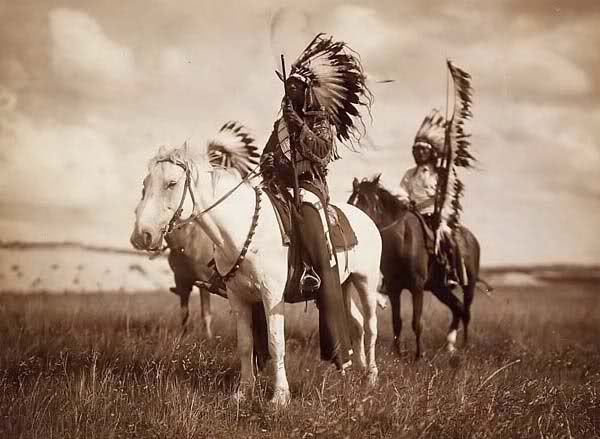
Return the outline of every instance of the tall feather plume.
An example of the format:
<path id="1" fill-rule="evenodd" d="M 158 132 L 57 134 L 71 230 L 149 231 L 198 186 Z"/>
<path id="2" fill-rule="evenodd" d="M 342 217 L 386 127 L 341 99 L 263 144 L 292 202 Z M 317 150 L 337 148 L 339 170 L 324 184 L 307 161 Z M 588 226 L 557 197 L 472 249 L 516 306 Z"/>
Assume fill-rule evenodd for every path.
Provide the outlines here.
<path id="1" fill-rule="evenodd" d="M 447 64 L 453 79 L 454 87 L 454 108 L 453 115 L 449 123 L 451 145 L 455 147 L 454 165 L 467 168 L 472 167 L 472 162 L 476 160 L 471 154 L 469 150 L 470 146 L 470 134 L 467 134 L 464 129 L 464 121 L 472 118 L 472 95 L 471 76 L 466 72 L 448 60 Z"/>
<path id="2" fill-rule="evenodd" d="M 464 184 L 458 177 L 456 167 L 463 167 L 468 168 L 472 167 L 472 162 L 476 160 L 470 153 L 470 134 L 466 133 L 464 126 L 465 121 L 472 118 L 472 95 L 471 76 L 448 60 L 447 65 L 453 80 L 454 96 L 454 110 L 447 126 L 449 147 L 448 156 L 448 178 L 447 187 L 450 193 L 445 195 L 449 202 L 444 204 L 444 211 L 442 216 L 447 218 L 448 224 L 454 230 L 459 223 L 460 215 L 462 211 L 462 205 L 461 201 L 464 194 Z"/>
<path id="3" fill-rule="evenodd" d="M 336 128 L 336 137 L 342 142 L 352 145 L 360 140 L 366 130 L 360 111 L 365 108 L 370 114 L 370 108 L 373 101 L 373 96 L 366 82 L 366 76 L 359 57 L 344 41 L 334 41 L 330 37 L 320 32 L 291 66 L 290 76 L 299 76 L 307 82 L 318 104 L 324 107 Z"/>
<path id="4" fill-rule="evenodd" d="M 209 141 L 207 149 L 209 160 L 213 167 L 232 168 L 237 170 L 242 177 L 246 177 L 250 171 L 257 166 L 260 155 L 257 148 L 254 144 L 254 138 L 249 132 L 247 128 L 237 121 L 229 121 L 222 126 L 217 134 L 213 139 Z"/>

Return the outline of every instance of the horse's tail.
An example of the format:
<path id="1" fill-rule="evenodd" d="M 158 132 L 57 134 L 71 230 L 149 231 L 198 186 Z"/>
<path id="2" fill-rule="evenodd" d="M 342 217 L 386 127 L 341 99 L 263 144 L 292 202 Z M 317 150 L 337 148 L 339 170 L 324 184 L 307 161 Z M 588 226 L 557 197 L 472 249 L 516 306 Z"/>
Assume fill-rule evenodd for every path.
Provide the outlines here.
<path id="1" fill-rule="evenodd" d="M 479 276 L 476 281 L 480 290 L 490 297 L 491 297 L 491 292 L 495 290 L 494 289 L 493 286 Z M 483 284 L 484 288 L 481 288 L 479 284 Z"/>

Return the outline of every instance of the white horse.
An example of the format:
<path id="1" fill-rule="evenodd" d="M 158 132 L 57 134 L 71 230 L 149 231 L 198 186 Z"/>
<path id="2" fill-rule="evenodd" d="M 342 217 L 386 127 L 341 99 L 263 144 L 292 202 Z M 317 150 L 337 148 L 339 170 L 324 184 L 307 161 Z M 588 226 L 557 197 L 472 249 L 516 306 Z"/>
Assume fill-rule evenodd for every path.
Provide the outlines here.
<path id="1" fill-rule="evenodd" d="M 272 403 L 279 406 L 289 403 L 290 393 L 285 368 L 284 310 L 285 306 L 283 295 L 287 277 L 287 248 L 282 245 L 278 223 L 273 206 L 260 189 L 243 180 L 237 172 L 212 167 L 205 151 L 192 153 L 185 146 L 168 151 L 161 147 L 157 156 L 151 160 L 144 183 L 144 195 L 136 209 L 136 220 L 131 240 L 135 248 L 153 251 L 160 248 L 164 237 L 178 222 L 183 211 L 190 215 L 187 221 L 196 221 L 214 244 L 214 257 L 218 271 L 225 275 L 229 302 L 237 320 L 237 342 L 241 365 L 240 385 L 233 398 L 243 398 L 253 389 L 255 380 L 253 369 L 252 305 L 262 302 L 267 320 L 268 347 L 274 374 Z M 376 306 L 381 248 L 381 238 L 376 226 L 366 214 L 353 206 L 342 203 L 338 205 L 348 217 L 358 240 L 358 245 L 349 251 L 347 264 L 339 264 L 343 290 L 351 321 L 352 341 L 356 362 L 367 370 L 368 382 L 374 385 L 378 374 L 375 353 L 377 330 Z M 352 297 L 352 286 L 357 291 L 362 307 L 362 315 Z M 340 252 L 337 259 L 345 261 L 346 256 Z"/>
<path id="2" fill-rule="evenodd" d="M 201 313 L 201 321 L 207 338 L 212 338 L 210 299 L 210 294 L 206 286 L 214 271 L 209 265 L 213 255 L 213 245 L 202 229 L 200 225 L 194 222 L 190 222 L 184 226 L 172 231 L 167 238 L 167 243 L 170 250 L 168 262 L 174 274 L 175 287 L 170 290 L 180 298 L 180 311 L 182 326 L 185 333 L 189 316 L 189 297 L 194 286 L 198 287 L 200 293 Z M 246 176 L 254 166 L 258 164 L 258 149 L 254 144 L 254 138 L 246 127 L 237 121 L 229 121 L 222 125 L 219 131 L 207 144 L 207 152 L 211 166 L 229 168 L 238 172 L 242 176 Z M 226 298 L 226 293 L 222 291 L 221 296 Z"/>

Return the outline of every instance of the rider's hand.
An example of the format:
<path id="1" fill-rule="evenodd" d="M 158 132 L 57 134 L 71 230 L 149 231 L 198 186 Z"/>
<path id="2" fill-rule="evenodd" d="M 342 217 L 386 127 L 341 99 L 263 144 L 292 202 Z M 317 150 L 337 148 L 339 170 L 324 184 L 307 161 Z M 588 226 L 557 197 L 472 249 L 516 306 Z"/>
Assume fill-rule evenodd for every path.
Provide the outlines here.
<path id="1" fill-rule="evenodd" d="M 269 170 L 273 168 L 274 168 L 274 158 L 273 153 L 267 153 L 262 156 L 261 161 L 261 168 L 264 170 Z"/>
<path id="2" fill-rule="evenodd" d="M 296 128 L 301 128 L 304 122 L 300 117 L 294 110 L 292 105 L 288 101 L 288 103 L 284 105 L 283 110 L 284 117 L 286 121 L 291 127 Z"/>
<path id="3" fill-rule="evenodd" d="M 441 245 L 442 242 L 445 238 L 450 236 L 452 232 L 450 228 L 444 220 L 439 226 L 436 231 L 435 242 L 436 253 L 439 253 Z"/>

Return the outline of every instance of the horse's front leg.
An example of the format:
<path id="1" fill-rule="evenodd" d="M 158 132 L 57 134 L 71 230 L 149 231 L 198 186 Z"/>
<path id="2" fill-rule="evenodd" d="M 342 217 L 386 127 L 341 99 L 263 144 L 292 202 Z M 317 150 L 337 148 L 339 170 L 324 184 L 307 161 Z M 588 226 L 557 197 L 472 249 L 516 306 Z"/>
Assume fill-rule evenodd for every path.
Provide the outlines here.
<path id="1" fill-rule="evenodd" d="M 456 343 L 457 333 L 460 322 L 464 317 L 464 306 L 456 296 L 452 292 L 449 288 L 439 286 L 431 289 L 431 291 L 436 297 L 450 308 L 452 315 L 452 319 L 447 337 L 447 350 L 453 353 L 456 349 Z"/>
<path id="2" fill-rule="evenodd" d="M 287 405 L 290 400 L 290 392 L 285 367 L 285 347 L 284 324 L 284 302 L 282 298 L 279 302 L 264 301 L 264 305 L 267 322 L 269 355 L 270 353 L 274 381 L 273 386 L 274 393 L 270 402 L 277 407 L 282 407 Z"/>
<path id="3" fill-rule="evenodd" d="M 170 288 L 170 291 L 178 296 L 180 300 L 180 318 L 181 324 L 182 334 L 186 333 L 188 328 L 189 312 L 189 300 L 191 292 L 193 287 L 191 281 L 190 283 L 187 279 L 183 279 L 176 275 L 175 278 L 175 282 L 176 286 L 174 288 Z"/>
<path id="4" fill-rule="evenodd" d="M 237 342 L 241 368 L 239 387 L 234 392 L 233 399 L 238 402 L 247 398 L 249 392 L 251 394 L 254 388 L 255 380 L 253 368 L 253 349 L 252 326 L 252 310 L 251 305 L 240 300 L 234 294 L 230 294 L 229 300 L 232 309 L 236 318 L 237 328 Z"/>
<path id="5" fill-rule="evenodd" d="M 388 292 L 391 305 L 392 316 L 393 336 L 393 345 L 395 349 L 398 356 L 402 356 L 401 341 L 402 321 L 401 314 L 401 295 L 402 289 L 398 288 L 394 285 L 395 286 L 389 288 Z"/>
<path id="6" fill-rule="evenodd" d="M 417 287 L 411 290 L 412 295 L 413 311 L 412 327 L 415 335 L 416 341 L 416 353 L 415 357 L 418 361 L 423 355 L 423 350 L 421 337 L 422 331 L 422 320 L 423 300 L 424 292 L 422 287 Z"/>
<path id="7" fill-rule="evenodd" d="M 212 326 L 212 319 L 210 301 L 211 300 L 209 291 L 205 288 L 201 287 L 197 287 L 199 288 L 201 304 L 201 317 L 205 334 L 208 339 L 213 339 Z"/>

